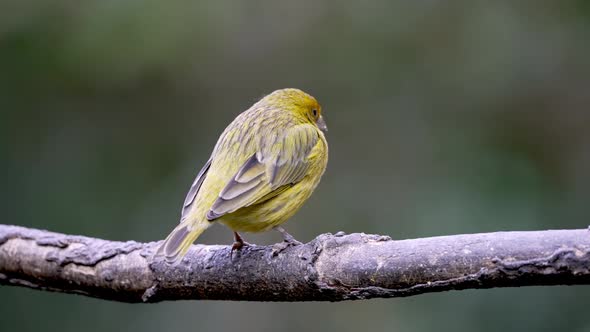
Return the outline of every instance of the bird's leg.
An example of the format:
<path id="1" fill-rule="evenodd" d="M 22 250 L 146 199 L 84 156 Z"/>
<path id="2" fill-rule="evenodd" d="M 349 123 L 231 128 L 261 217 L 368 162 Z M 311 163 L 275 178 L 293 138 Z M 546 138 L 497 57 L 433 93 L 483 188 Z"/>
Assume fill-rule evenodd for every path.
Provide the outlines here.
<path id="1" fill-rule="evenodd" d="M 284 242 L 288 243 L 290 245 L 301 245 L 302 243 L 298 241 L 283 228 L 279 226 L 275 226 L 274 229 L 278 231 L 282 234 Z"/>
<path id="2" fill-rule="evenodd" d="M 249 243 L 245 242 L 242 238 L 239 233 L 235 232 L 234 233 L 234 242 L 232 246 L 232 251 L 235 250 L 241 250 L 242 248 L 243 247 L 249 245 Z"/>
<path id="3" fill-rule="evenodd" d="M 232 246 L 230 254 L 230 258 L 232 257 L 234 249 L 235 250 L 241 250 L 244 246 L 248 246 L 250 244 L 243 240 L 239 233 L 235 232 L 234 233 L 234 242 Z"/>
<path id="4" fill-rule="evenodd" d="M 283 238 L 283 242 L 275 244 L 272 251 L 272 256 L 276 256 L 283 251 L 289 247 L 292 246 L 302 245 L 302 243 L 298 241 L 281 227 L 277 226 L 273 228 L 278 231 L 282 234 Z"/>

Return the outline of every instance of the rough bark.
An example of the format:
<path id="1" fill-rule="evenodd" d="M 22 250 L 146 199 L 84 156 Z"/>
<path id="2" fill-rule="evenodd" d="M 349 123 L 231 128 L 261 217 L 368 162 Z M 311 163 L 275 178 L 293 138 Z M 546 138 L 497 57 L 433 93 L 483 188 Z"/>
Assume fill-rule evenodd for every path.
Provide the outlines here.
<path id="1" fill-rule="evenodd" d="M 175 266 L 168 266 L 161 260 L 152 261 L 152 256 L 159 243 L 117 242 L 0 224 L 0 285 L 17 285 L 36 289 L 70 293 L 123 302 L 156 302 L 168 300 L 199 299 L 267 301 L 335 301 L 410 296 L 425 293 L 464 289 L 541 285 L 590 284 L 590 233 L 589 229 L 490 233 L 447 236 L 395 241 L 386 236 L 361 234 L 323 234 L 306 244 L 279 251 L 279 246 L 247 246 L 230 259 L 230 247 L 217 245 L 194 245 L 181 263 Z"/>

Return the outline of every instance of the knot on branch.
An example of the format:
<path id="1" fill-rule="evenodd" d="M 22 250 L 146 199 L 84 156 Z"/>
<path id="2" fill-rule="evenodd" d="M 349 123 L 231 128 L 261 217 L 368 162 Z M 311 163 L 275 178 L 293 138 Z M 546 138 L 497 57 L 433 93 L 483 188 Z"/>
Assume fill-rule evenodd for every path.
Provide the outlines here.
<path id="1" fill-rule="evenodd" d="M 496 257 L 492 262 L 497 265 L 498 270 L 509 278 L 519 278 L 525 275 L 538 274 L 551 276 L 563 274 L 580 275 L 590 274 L 590 247 L 586 246 L 576 246 L 578 247 L 560 248 L 549 256 L 524 260 L 517 260 L 512 257 L 501 259 Z"/>

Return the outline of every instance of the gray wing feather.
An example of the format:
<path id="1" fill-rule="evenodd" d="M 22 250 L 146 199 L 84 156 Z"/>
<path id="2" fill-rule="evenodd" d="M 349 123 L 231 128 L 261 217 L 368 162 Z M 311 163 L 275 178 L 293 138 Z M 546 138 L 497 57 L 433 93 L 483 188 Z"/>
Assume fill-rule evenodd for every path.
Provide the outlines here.
<path id="1" fill-rule="evenodd" d="M 181 223 L 189 211 L 204 180 L 209 169 L 211 165 L 212 159 L 209 159 L 202 169 L 201 169 L 191 187 L 185 199 L 181 213 Z"/>
<path id="2" fill-rule="evenodd" d="M 238 171 L 236 175 L 224 188 L 206 216 L 209 221 L 216 219 L 225 214 L 233 212 L 239 208 L 247 205 L 249 200 L 252 200 L 252 194 L 263 191 L 259 190 L 264 185 L 265 165 L 258 160 L 257 154 L 253 154 L 243 165 Z"/>
<path id="3" fill-rule="evenodd" d="M 287 131 L 284 136 L 267 150 L 263 149 L 252 155 L 242 166 L 221 192 L 207 214 L 207 219 L 211 221 L 241 208 L 253 205 L 268 197 L 272 197 L 274 192 L 280 189 L 282 191 L 289 185 L 299 182 L 306 175 L 310 165 L 307 159 L 312 149 L 317 143 L 319 139 L 317 129 L 311 125 L 300 125 Z"/>

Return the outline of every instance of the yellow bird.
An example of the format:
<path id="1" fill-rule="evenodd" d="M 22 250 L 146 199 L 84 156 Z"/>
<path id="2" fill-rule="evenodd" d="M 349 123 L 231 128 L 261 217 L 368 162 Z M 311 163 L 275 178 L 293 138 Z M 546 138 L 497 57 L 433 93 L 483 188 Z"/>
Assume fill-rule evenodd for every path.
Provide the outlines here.
<path id="1" fill-rule="evenodd" d="M 216 221 L 224 224 L 234 231 L 234 243 L 232 250 L 240 248 L 245 244 L 238 232 L 260 232 L 274 228 L 282 233 L 286 242 L 296 242 L 280 225 L 297 212 L 316 188 L 326 168 L 328 159 L 328 146 L 324 133 L 327 129 L 320 107 L 315 98 L 298 89 L 281 89 L 273 92 L 263 98 L 238 116 L 222 133 L 208 161 L 198 174 L 187 195 L 182 210 L 180 223 L 170 234 L 158 250 L 157 255 L 165 255 L 167 262 L 172 263 L 179 261 L 199 235 Z"/>

